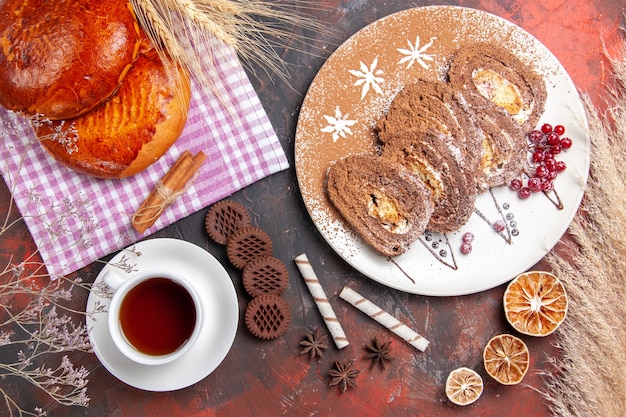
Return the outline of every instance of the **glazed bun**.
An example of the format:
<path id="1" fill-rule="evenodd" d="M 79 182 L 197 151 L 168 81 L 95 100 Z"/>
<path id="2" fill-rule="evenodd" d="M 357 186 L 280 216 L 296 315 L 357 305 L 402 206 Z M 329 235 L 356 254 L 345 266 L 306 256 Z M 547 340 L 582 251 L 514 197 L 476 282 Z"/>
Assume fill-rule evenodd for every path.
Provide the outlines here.
<path id="1" fill-rule="evenodd" d="M 63 164 L 80 172 L 102 178 L 122 178 L 138 173 L 159 159 L 179 137 L 186 122 L 190 96 L 190 83 L 185 72 L 172 64 L 162 62 L 156 50 L 150 49 L 140 54 L 114 95 L 108 100 L 82 116 L 69 120 L 41 122 L 36 128 L 36 133 L 40 141 L 53 157 Z"/>
<path id="2" fill-rule="evenodd" d="M 38 114 L 51 120 L 72 118 L 85 113 L 112 95 L 136 58 L 140 39 L 140 31 L 133 12 L 127 0 L 63 0 L 47 1 L 25 0 L 5 0 L 0 2 L 0 104 L 6 108 L 28 116 Z"/>

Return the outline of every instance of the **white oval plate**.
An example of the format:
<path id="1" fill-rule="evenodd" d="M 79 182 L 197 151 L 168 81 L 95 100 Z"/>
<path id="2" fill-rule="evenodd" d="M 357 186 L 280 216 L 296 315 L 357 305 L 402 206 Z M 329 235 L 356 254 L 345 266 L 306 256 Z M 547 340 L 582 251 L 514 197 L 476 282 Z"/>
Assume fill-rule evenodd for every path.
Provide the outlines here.
<path id="1" fill-rule="evenodd" d="M 140 242 L 121 251 L 104 267 L 96 279 L 87 303 L 87 326 L 95 354 L 106 369 L 117 378 L 131 386 L 148 391 L 171 391 L 187 387 L 203 379 L 216 369 L 229 352 L 236 334 L 239 315 L 237 295 L 233 284 L 225 269 L 211 254 L 192 243 L 176 239 L 160 238 Z M 120 275 L 137 273 L 143 270 L 165 269 L 191 278 L 205 299 L 207 307 L 205 314 L 203 328 L 196 342 L 185 355 L 169 363 L 162 365 L 143 365 L 132 361 L 124 356 L 116 347 L 110 335 L 107 323 L 107 309 L 110 302 L 109 288 L 102 281 L 103 274 L 112 267 Z"/>
<path id="2" fill-rule="evenodd" d="M 355 269 L 380 283 L 403 291 L 425 295 L 444 296 L 473 293 L 492 288 L 505 282 L 534 265 L 554 246 L 565 232 L 581 201 L 589 170 L 589 142 L 585 112 L 575 86 L 566 71 L 550 51 L 531 35 L 519 27 L 497 16 L 474 9 L 452 6 L 429 6 L 402 11 L 379 20 L 358 32 L 337 49 L 319 71 L 306 95 L 299 117 L 295 145 L 296 173 L 304 202 L 313 221 L 330 246 Z M 573 140 L 573 147 L 556 158 L 565 161 L 568 167 L 554 182 L 564 207 L 560 211 L 542 193 L 522 201 L 507 187 L 499 187 L 480 195 L 476 203 L 477 211 L 460 231 L 446 235 L 422 235 L 407 253 L 393 259 L 380 256 L 355 235 L 326 198 L 325 175 L 331 163 L 345 155 L 374 150 L 375 139 L 371 128 L 386 111 L 393 98 L 402 87 L 419 79 L 441 79 L 454 52 L 463 44 L 479 41 L 496 43 L 511 51 L 544 77 L 548 94 L 545 111 L 540 121 L 565 125 L 567 135 Z M 470 255 L 460 254 L 461 238 L 467 230 L 476 235 Z M 498 220 L 505 220 L 507 230 L 498 234 L 491 226 Z"/>

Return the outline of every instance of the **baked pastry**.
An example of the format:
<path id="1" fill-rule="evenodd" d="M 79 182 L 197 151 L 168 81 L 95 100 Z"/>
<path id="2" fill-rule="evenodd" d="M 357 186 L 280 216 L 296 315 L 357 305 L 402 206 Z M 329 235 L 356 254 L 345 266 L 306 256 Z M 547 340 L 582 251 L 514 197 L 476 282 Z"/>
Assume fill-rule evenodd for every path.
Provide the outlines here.
<path id="1" fill-rule="evenodd" d="M 189 79 L 185 73 L 167 62 L 162 62 L 156 50 L 150 49 L 140 54 L 112 99 L 108 100 L 84 115 L 74 119 L 40 123 L 36 129 L 36 136 L 53 157 L 63 164 L 80 172 L 102 178 L 123 178 L 138 173 L 159 159 L 179 137 L 187 120 L 190 92 Z"/>
<path id="2" fill-rule="evenodd" d="M 466 169 L 458 144 L 452 136 L 439 133 L 414 131 L 409 130 L 395 134 L 382 148 L 382 157 L 399 162 L 423 181 L 431 192 L 430 198 L 435 206 L 427 225 L 427 229 L 435 232 L 446 233 L 458 230 L 468 221 L 473 212 L 477 192 L 473 169 Z"/>
<path id="3" fill-rule="evenodd" d="M 437 131 L 454 138 L 463 156 L 464 162 L 469 170 L 477 166 L 481 151 L 481 146 L 476 126 L 476 115 L 471 112 L 463 96 L 453 89 L 450 84 L 442 81 L 434 81 L 420 80 L 403 88 L 394 98 L 387 113 L 377 121 L 375 130 L 379 141 L 384 144 L 399 133 L 407 131 L 417 131 L 422 132 Z"/>
<path id="4" fill-rule="evenodd" d="M 329 199 L 349 224 L 371 247 L 384 256 L 396 256 L 404 253 L 426 228 L 433 211 L 431 192 L 421 180 L 398 162 L 372 154 L 357 154 L 344 157 L 330 166 L 327 175 L 327 191 Z"/>
<path id="5" fill-rule="evenodd" d="M 62 0 L 58 1 L 7 0 L 0 2 L 0 93 L 0 104 L 10 110 L 29 115 L 39 115 L 48 119 L 65 119 L 75 117 L 88 111 L 111 96 L 117 88 L 137 56 L 140 34 L 134 14 L 127 0 Z"/>
<path id="6" fill-rule="evenodd" d="M 251 225 L 251 218 L 245 207 L 239 203 L 233 200 L 221 200 L 210 207 L 205 218 L 205 228 L 209 237 L 219 244 L 225 245 L 232 234 L 237 230 L 243 227 Z"/>
<path id="7" fill-rule="evenodd" d="M 534 71 L 513 54 L 496 44 L 479 42 L 466 45 L 457 52 L 452 60 L 448 74 L 452 87 L 460 91 L 465 90 L 476 93 L 470 98 L 481 98 L 503 110 L 528 132 L 535 128 L 543 112 L 547 95 L 544 80 Z"/>
<path id="8" fill-rule="evenodd" d="M 528 143 L 522 127 L 502 110 L 480 98 L 474 98 L 468 101 L 470 109 L 479 116 L 476 120 L 476 132 L 477 138 L 481 145 L 479 162 L 474 172 L 478 192 L 483 192 L 489 188 L 508 184 L 511 180 L 520 176 L 523 172 L 526 159 Z M 476 94 L 465 92 L 463 96 L 471 96 Z"/>

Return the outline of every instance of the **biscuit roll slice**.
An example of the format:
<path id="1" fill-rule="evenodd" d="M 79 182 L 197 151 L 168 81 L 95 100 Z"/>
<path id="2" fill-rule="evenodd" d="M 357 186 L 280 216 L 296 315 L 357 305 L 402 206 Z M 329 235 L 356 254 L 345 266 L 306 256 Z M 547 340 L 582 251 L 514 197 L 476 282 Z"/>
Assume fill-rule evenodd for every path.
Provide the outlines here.
<path id="1" fill-rule="evenodd" d="M 480 156 L 480 143 L 478 139 L 475 116 L 470 110 L 463 96 L 454 91 L 450 84 L 440 81 L 421 80 L 407 86 L 400 91 L 393 100 L 387 114 L 377 121 L 376 129 L 379 141 L 384 144 L 400 133 L 406 131 L 418 131 L 422 132 L 433 131 L 441 132 L 454 138 L 459 148 L 463 151 L 465 161 L 469 168 L 477 166 Z"/>
<path id="2" fill-rule="evenodd" d="M 490 188 L 508 184 L 512 179 L 520 176 L 524 169 L 527 150 L 527 139 L 521 127 L 513 120 L 498 109 L 488 106 L 480 106 L 480 100 L 473 100 L 471 105 L 476 107 L 476 112 L 483 115 L 477 121 L 476 140 L 480 141 L 480 158 L 475 171 L 475 176 L 478 193 L 482 192 Z"/>
<path id="3" fill-rule="evenodd" d="M 544 110 L 547 93 L 545 83 L 542 77 L 529 66 L 524 64 L 519 58 L 503 48 L 492 44 L 475 43 L 465 46 L 458 51 L 452 61 L 449 73 L 450 82 L 455 89 L 466 90 L 477 93 L 476 97 L 481 97 L 505 112 L 527 131 L 531 130 L 537 125 L 538 121 Z"/>
<path id="4" fill-rule="evenodd" d="M 473 212 L 477 192 L 473 172 L 465 167 L 461 151 L 451 136 L 433 132 L 401 132 L 383 147 L 382 152 L 383 157 L 394 160 L 402 164 L 423 181 L 428 187 L 431 193 L 431 198 L 434 203 L 434 209 L 427 226 L 429 230 L 442 233 L 452 232 L 461 228 L 469 219 Z"/>
<path id="5" fill-rule="evenodd" d="M 405 252 L 409 247 L 425 230 L 433 210 L 430 191 L 421 180 L 397 162 L 371 154 L 357 154 L 345 157 L 335 162 L 329 169 L 327 175 L 327 191 L 329 199 L 347 222 L 362 239 L 380 254 L 386 256 L 396 256 Z"/>

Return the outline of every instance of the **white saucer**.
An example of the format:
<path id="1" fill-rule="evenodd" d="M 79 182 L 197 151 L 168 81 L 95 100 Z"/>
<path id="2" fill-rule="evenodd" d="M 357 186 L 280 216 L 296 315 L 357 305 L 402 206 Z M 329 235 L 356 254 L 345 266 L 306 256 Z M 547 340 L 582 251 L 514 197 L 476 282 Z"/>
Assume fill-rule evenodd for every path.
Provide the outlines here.
<path id="1" fill-rule="evenodd" d="M 87 303 L 87 324 L 91 341 L 95 354 L 106 369 L 117 378 L 131 386 L 148 391 L 171 391 L 188 387 L 208 376 L 222 361 L 230 350 L 237 330 L 239 313 L 236 291 L 225 269 L 210 253 L 191 243 L 176 239 L 160 238 L 140 242 L 121 251 L 104 267 L 96 279 Z M 102 281 L 103 273 L 112 268 L 121 275 L 132 274 L 148 269 L 166 269 L 192 278 L 207 301 L 207 306 L 203 328 L 197 341 L 185 355 L 169 363 L 162 365 L 143 365 L 132 361 L 121 354 L 114 344 L 107 325 L 107 310 L 111 295 L 106 293 L 108 288 Z"/>

